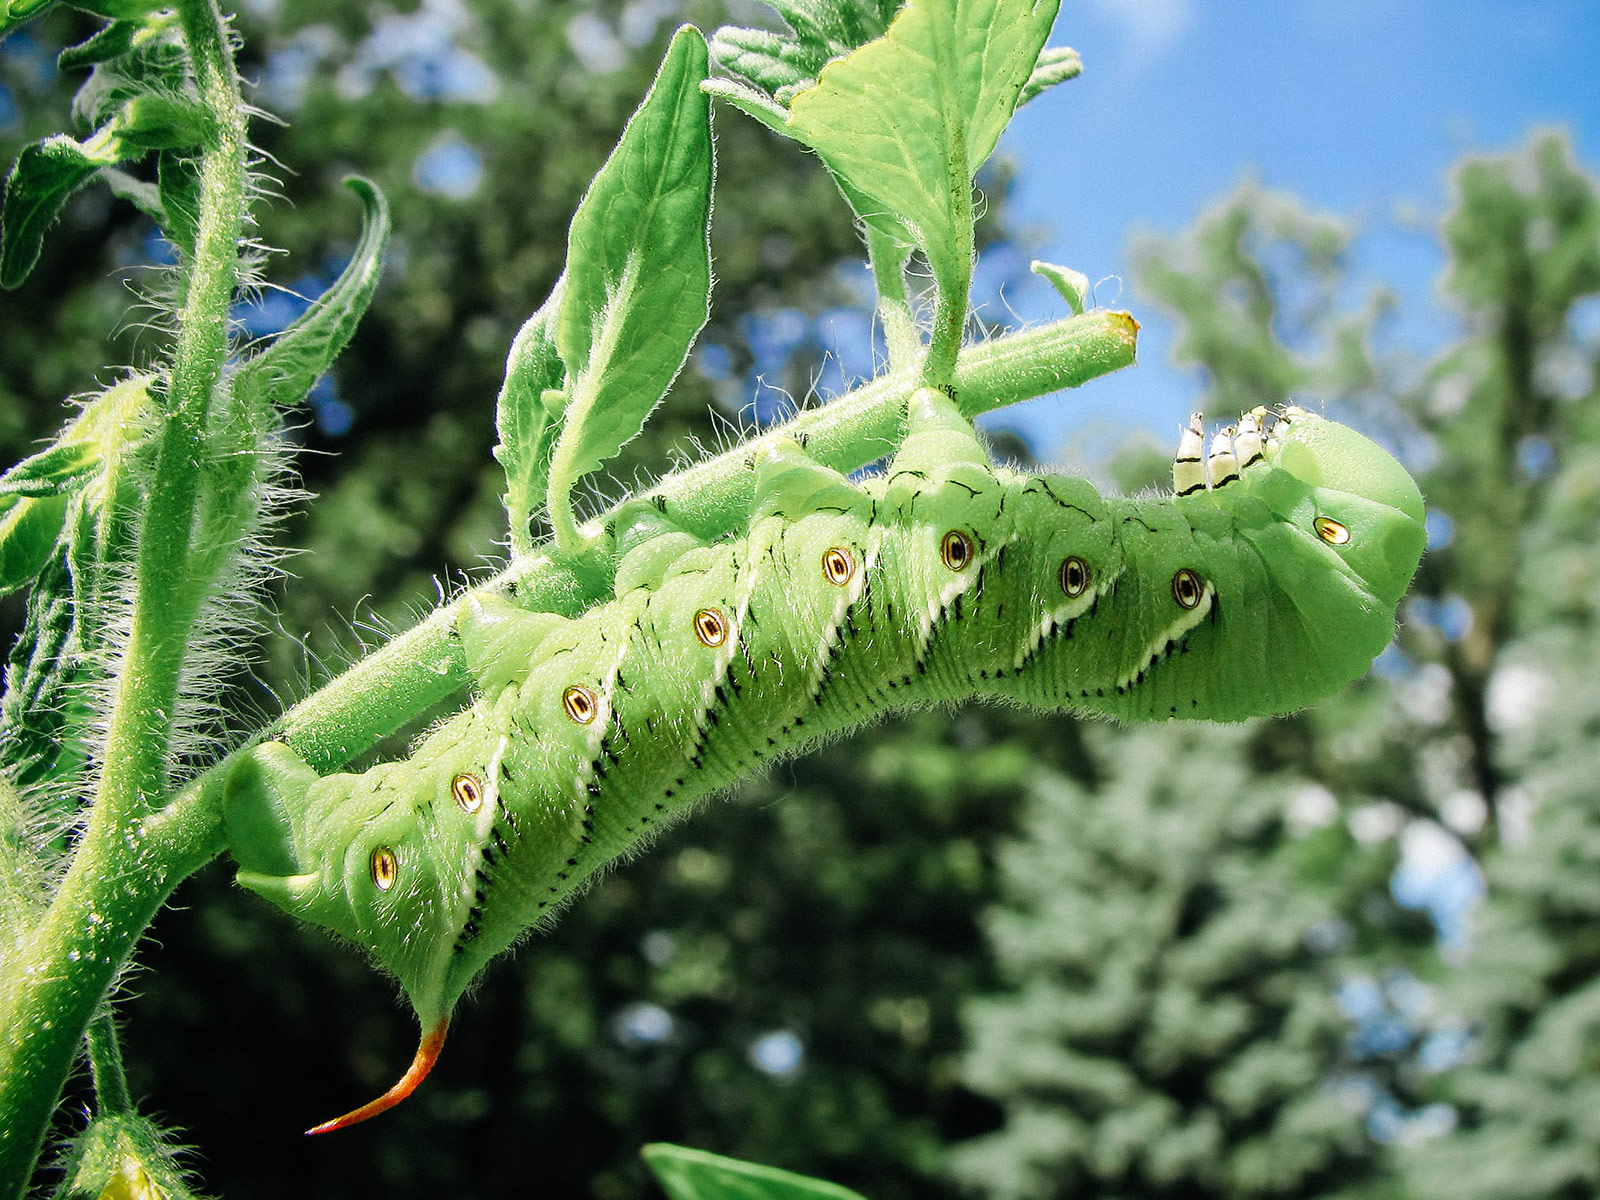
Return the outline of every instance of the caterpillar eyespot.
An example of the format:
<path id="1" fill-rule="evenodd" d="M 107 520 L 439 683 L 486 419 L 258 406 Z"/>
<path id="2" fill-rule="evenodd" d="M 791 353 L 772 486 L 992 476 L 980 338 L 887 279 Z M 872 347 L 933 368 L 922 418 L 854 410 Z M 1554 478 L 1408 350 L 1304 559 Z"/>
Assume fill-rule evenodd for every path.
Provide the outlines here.
<path id="1" fill-rule="evenodd" d="M 1172 584 L 1173 598 L 1180 607 L 1187 610 L 1193 610 L 1200 604 L 1204 590 L 1204 585 L 1198 574 L 1190 568 L 1180 569 L 1173 577 Z"/>
<path id="2" fill-rule="evenodd" d="M 1089 583 L 1090 575 L 1089 568 L 1082 558 L 1075 556 L 1070 556 L 1063 560 L 1058 573 L 1058 580 L 1061 591 L 1069 598 L 1076 598 L 1084 593 Z"/>
<path id="3" fill-rule="evenodd" d="M 821 560 L 823 575 L 827 582 L 839 588 L 848 584 L 855 571 L 854 559 L 849 550 L 842 547 L 833 547 L 824 552 Z"/>
<path id="4" fill-rule="evenodd" d="M 974 547 L 971 538 L 965 533 L 959 530 L 951 530 L 945 534 L 941 542 L 941 557 L 944 565 L 952 571 L 957 572 L 964 570 L 974 557 Z"/>
<path id="5" fill-rule="evenodd" d="M 854 482 L 815 463 L 796 443 L 774 439 L 757 462 L 749 520 L 718 538 L 697 538 L 658 512 L 659 527 L 612 553 L 617 587 L 575 617 L 480 600 L 461 609 L 456 628 L 475 695 L 459 714 L 435 726 L 406 759 L 321 777 L 285 744 L 268 742 L 242 756 L 225 783 L 224 819 L 240 882 L 294 914 L 360 943 L 398 977 L 425 1030 L 413 1069 L 383 1098 L 319 1129 L 339 1128 L 396 1103 L 432 1065 L 454 1005 L 490 959 L 571 898 L 595 872 L 627 855 L 733 776 L 728 764 L 770 762 L 892 708 L 990 698 L 1131 720 L 1238 719 L 1297 710 L 1358 678 L 1393 637 L 1394 613 L 1422 555 L 1424 507 L 1413 481 L 1386 452 L 1356 432 L 1303 412 L 1261 434 L 1257 413 L 1242 421 L 1214 480 L 1198 456 L 1200 422 L 1186 429 L 1174 470 L 1175 494 L 1157 499 L 1103 496 L 1085 479 L 994 470 L 957 406 L 934 389 L 921 389 L 908 404 L 908 435 L 886 473 Z M 738 654 L 683 654 L 688 629 L 705 648 L 726 647 L 738 629 Z M 454 804 L 433 804 L 441 778 L 449 781 Z M 1307 510 L 1323 546 L 1302 537 Z M 977 545 L 998 548 L 973 570 Z"/>
<path id="6" fill-rule="evenodd" d="M 379 891 L 386 892 L 392 888 L 398 877 L 398 865 L 396 855 L 388 846 L 378 846 L 372 851 L 369 862 L 369 870 L 372 881 Z"/>
<path id="7" fill-rule="evenodd" d="M 1342 524 L 1328 517 L 1319 516 L 1313 522 L 1314 528 L 1323 541 L 1333 546 L 1339 546 L 1347 544 L 1350 540 L 1351 536 L 1349 529 Z"/>
<path id="8" fill-rule="evenodd" d="M 463 773 L 455 776 L 452 782 L 452 794 L 457 804 L 463 812 L 470 814 L 476 813 L 481 807 L 483 802 L 482 784 L 478 777 L 469 773 Z"/>
<path id="9" fill-rule="evenodd" d="M 598 710 L 598 700 L 593 691 L 581 685 L 574 685 L 566 688 L 562 696 L 562 702 L 566 713 L 572 722 L 583 726 L 593 722 Z"/>
<path id="10" fill-rule="evenodd" d="M 715 609 L 701 609 L 694 615 L 694 629 L 697 639 L 708 648 L 720 647 L 727 638 L 727 624 L 721 613 Z"/>

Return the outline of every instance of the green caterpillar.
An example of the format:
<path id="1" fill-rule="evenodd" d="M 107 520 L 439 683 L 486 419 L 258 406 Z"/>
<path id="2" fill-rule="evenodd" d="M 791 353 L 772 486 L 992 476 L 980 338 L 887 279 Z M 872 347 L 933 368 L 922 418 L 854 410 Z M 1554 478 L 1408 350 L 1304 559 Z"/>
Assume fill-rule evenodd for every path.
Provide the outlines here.
<path id="1" fill-rule="evenodd" d="M 458 629 L 477 689 L 472 705 L 428 734 L 408 759 L 321 778 L 282 743 L 259 746 L 229 779 L 225 816 L 241 883 L 292 913 L 363 944 L 401 981 L 425 1032 L 413 1066 L 386 1096 L 312 1132 L 339 1128 L 395 1104 L 415 1087 L 437 1056 L 452 1007 L 487 961 L 557 909 L 592 876 L 704 797 L 770 762 L 897 707 L 984 697 L 1132 720 L 1240 718 L 1296 710 L 1359 677 L 1392 637 L 1396 609 L 1424 549 L 1422 497 L 1404 469 L 1378 446 L 1343 426 L 1291 408 L 1266 431 L 1261 410 L 1219 436 L 1204 460 L 1198 417 L 1190 423 L 1173 469 L 1177 495 L 1156 499 L 1103 498 L 1086 480 L 992 467 L 968 422 L 944 394 L 925 387 L 910 401 L 907 438 L 885 473 L 856 484 L 814 462 L 792 441 L 762 454 L 753 511 L 743 535 L 705 545 L 646 505 L 615 529 L 615 596 L 574 619 L 485 602 L 469 609 Z"/>

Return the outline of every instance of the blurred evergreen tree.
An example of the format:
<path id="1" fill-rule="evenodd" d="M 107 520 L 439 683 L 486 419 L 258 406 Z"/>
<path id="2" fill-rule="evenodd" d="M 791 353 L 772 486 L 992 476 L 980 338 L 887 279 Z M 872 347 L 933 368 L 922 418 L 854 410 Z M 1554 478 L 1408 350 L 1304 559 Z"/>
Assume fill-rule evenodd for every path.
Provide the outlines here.
<path id="1" fill-rule="evenodd" d="M 1388 888 L 1407 811 L 1432 815 L 1406 768 L 1417 731 L 1400 696 L 1378 676 L 1303 714 L 1242 727 L 1176 727 L 1096 733 L 1091 771 L 1075 781 L 1043 772 L 1029 790 L 1023 838 L 1002 854 L 1004 900 L 988 919 L 1006 990 L 969 1004 L 968 1083 L 1003 1106 L 1003 1127 L 954 1151 L 952 1173 L 991 1198 L 1385 1196 L 1390 1186 L 1373 1116 L 1394 1113 L 1414 1032 L 1392 1012 L 1394 1002 L 1419 993 L 1408 965 L 1430 961 L 1427 919 L 1399 907 Z M 1140 292 L 1179 321 L 1175 357 L 1198 368 L 1205 406 L 1216 416 L 1289 401 L 1362 406 L 1362 425 L 1381 434 L 1405 428 L 1398 413 L 1372 413 L 1383 380 L 1367 346 L 1370 330 L 1389 302 L 1381 291 L 1351 305 L 1347 269 L 1348 229 L 1281 194 L 1246 185 L 1179 237 L 1145 239 L 1134 251 Z"/>
<path id="2" fill-rule="evenodd" d="M 1459 1125 L 1453 1135 L 1403 1150 L 1397 1157 L 1416 1196 L 1471 1200 L 1561 1200 L 1600 1193 L 1600 707 L 1595 665 L 1600 662 L 1600 550 L 1593 535 L 1600 512 L 1600 321 L 1600 191 L 1561 135 L 1545 132 L 1515 153 L 1468 160 L 1454 174 L 1455 205 L 1442 226 L 1451 261 L 1443 286 L 1463 318 L 1463 341 L 1435 360 L 1408 401 L 1438 453 L 1423 482 L 1439 526 L 1415 603 L 1427 617 L 1408 626 L 1407 651 L 1438 663 L 1447 674 L 1453 753 L 1436 761 L 1458 800 L 1484 817 L 1477 841 L 1488 882 L 1487 900 L 1474 916 L 1470 951 L 1445 978 L 1435 1053 L 1435 1074 L 1432 1089 L 1455 1106 Z"/>
<path id="3" fill-rule="evenodd" d="M 1023 837 L 1002 852 L 1004 902 L 987 922 L 1009 991 L 971 1003 L 967 1080 L 1006 1105 L 1005 1128 L 955 1151 L 955 1172 L 993 1197 L 1319 1196 L 1349 1189 L 1374 1176 L 1376 1155 L 1364 1129 L 1366 1090 L 1335 1078 L 1350 1028 L 1336 998 L 1338 955 L 1347 942 L 1342 912 L 1383 882 L 1390 858 L 1361 848 L 1323 806 L 1324 794 L 1290 768 L 1261 773 L 1251 765 L 1276 756 L 1272 723 L 1230 727 L 1097 730 L 1092 744 L 1104 776 L 1092 787 L 1043 771 L 1031 789 Z"/>

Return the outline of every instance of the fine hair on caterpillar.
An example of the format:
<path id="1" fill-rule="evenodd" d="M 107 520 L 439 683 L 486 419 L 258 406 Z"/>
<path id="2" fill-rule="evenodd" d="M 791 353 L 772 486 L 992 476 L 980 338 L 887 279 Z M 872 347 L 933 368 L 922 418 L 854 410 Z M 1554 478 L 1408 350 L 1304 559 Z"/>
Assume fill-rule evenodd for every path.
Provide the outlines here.
<path id="1" fill-rule="evenodd" d="M 322 778 L 282 743 L 260 745 L 229 777 L 225 820 L 241 883 L 294 914 L 362 943 L 400 980 L 425 1033 L 412 1070 L 384 1097 L 315 1131 L 339 1128 L 389 1107 L 416 1086 L 438 1053 L 453 1006 L 490 959 L 555 911 L 598 871 L 639 846 L 699 799 L 775 761 L 899 707 L 982 699 L 1131 720 L 1238 719 L 1297 710 L 1358 678 L 1392 637 L 1395 611 L 1423 552 L 1422 500 L 1412 480 L 1387 452 L 1348 428 L 1297 409 L 1246 414 L 1205 448 L 1198 417 L 1184 431 L 1174 464 L 1174 495 L 1133 499 L 1101 495 L 1087 480 L 994 467 L 954 401 L 928 387 L 910 397 L 906 438 L 882 473 L 856 483 L 820 465 L 792 440 L 762 449 L 751 511 L 739 535 L 706 543 L 648 502 L 625 507 L 610 528 L 613 593 L 575 618 L 487 600 L 465 606 L 457 628 L 475 687 L 469 706 L 427 734 L 407 759 Z"/>

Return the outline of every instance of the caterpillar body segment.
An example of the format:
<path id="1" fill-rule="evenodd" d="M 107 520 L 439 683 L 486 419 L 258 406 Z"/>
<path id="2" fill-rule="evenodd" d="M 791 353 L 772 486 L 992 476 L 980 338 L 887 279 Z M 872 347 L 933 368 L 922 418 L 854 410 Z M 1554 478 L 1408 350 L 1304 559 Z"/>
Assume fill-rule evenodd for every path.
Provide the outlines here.
<path id="1" fill-rule="evenodd" d="M 907 438 L 885 473 L 856 485 L 786 442 L 762 454 L 752 515 L 742 535 L 704 544 L 653 512 L 619 524 L 615 596 L 574 619 L 487 602 L 467 607 L 458 630 L 478 689 L 470 706 L 425 737 L 406 760 L 319 778 L 283 745 L 261 746 L 230 780 L 225 812 L 241 882 L 297 915 L 362 943 L 399 979 L 430 1038 L 487 961 L 556 910 L 590 878 L 709 794 L 774 761 L 898 707 L 986 698 L 1132 720 L 1198 717 L 1229 720 L 1297 709 L 1357 678 L 1392 637 L 1395 608 L 1422 554 L 1422 502 L 1411 479 L 1383 450 L 1346 428 L 1302 412 L 1279 420 L 1263 438 L 1260 414 L 1248 414 L 1207 463 L 1197 419 L 1185 433 L 1174 471 L 1181 495 L 1157 499 L 1104 498 L 1085 480 L 991 467 L 969 424 L 942 393 L 925 388 L 911 400 Z"/>

